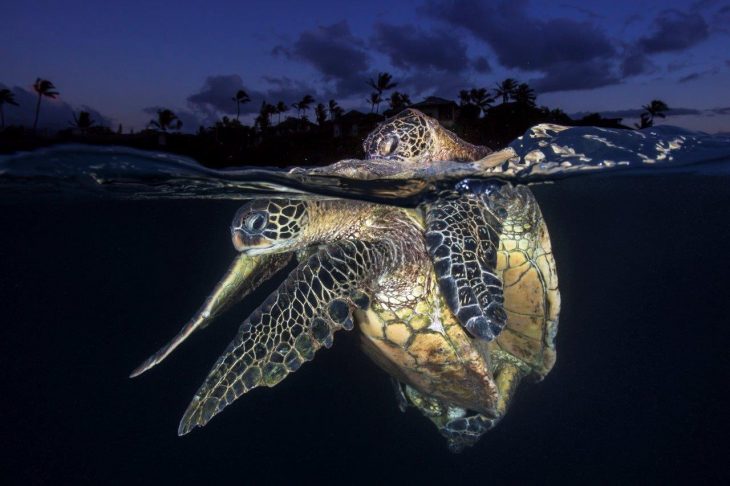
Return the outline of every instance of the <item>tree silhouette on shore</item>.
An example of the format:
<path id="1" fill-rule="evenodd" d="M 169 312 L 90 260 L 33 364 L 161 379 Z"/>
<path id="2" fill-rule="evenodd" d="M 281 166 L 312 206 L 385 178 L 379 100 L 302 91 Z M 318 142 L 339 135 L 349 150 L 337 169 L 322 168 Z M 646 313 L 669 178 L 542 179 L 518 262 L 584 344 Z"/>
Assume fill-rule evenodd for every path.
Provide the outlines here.
<path id="1" fill-rule="evenodd" d="M 402 93 L 398 91 L 394 91 L 391 95 L 388 101 L 390 108 L 390 113 L 396 114 L 401 111 L 409 107 L 412 103 L 408 94 Z"/>
<path id="2" fill-rule="evenodd" d="M 514 95 L 518 85 L 517 81 L 512 78 L 508 78 L 497 84 L 497 89 L 495 90 L 495 94 L 497 98 L 502 98 L 502 103 L 504 104 L 508 102 Z"/>
<path id="3" fill-rule="evenodd" d="M 670 110 L 667 104 L 661 100 L 654 99 L 647 105 L 643 105 L 642 107 L 645 111 L 640 116 L 640 122 L 634 126 L 638 129 L 648 128 L 653 126 L 655 117 L 665 118 L 666 116 L 664 112 Z"/>
<path id="4" fill-rule="evenodd" d="M 317 123 L 320 127 L 324 125 L 327 120 L 328 113 L 327 109 L 324 104 L 318 103 L 315 108 L 315 115 Z"/>
<path id="5" fill-rule="evenodd" d="M 341 117 L 344 111 L 338 104 L 335 99 L 330 99 L 328 103 L 328 110 L 331 120 L 333 121 Z"/>
<path id="6" fill-rule="evenodd" d="M 236 94 L 232 99 L 236 103 L 237 109 L 237 113 L 236 120 L 239 120 L 240 116 L 240 106 L 242 103 L 246 103 L 251 101 L 249 95 L 245 91 L 241 89 L 242 90 L 238 90 Z"/>
<path id="7" fill-rule="evenodd" d="M 37 78 L 33 86 L 33 90 L 37 93 L 38 97 L 36 105 L 35 116 L 33 127 L 33 132 L 36 132 L 38 123 L 41 103 L 42 98 L 45 97 L 55 99 L 59 94 L 52 82 L 48 80 L 40 78 Z"/>
<path id="8" fill-rule="evenodd" d="M 306 119 L 306 112 L 309 108 L 311 104 L 315 101 L 311 95 L 307 94 L 299 101 L 291 105 L 296 109 L 297 109 L 301 119 Z"/>
<path id="9" fill-rule="evenodd" d="M 513 90 L 512 97 L 514 101 L 522 105 L 530 107 L 536 107 L 536 99 L 537 97 L 534 90 L 526 83 L 521 83 Z"/>
<path id="10" fill-rule="evenodd" d="M 169 130 L 179 130 L 182 126 L 182 121 L 169 109 L 164 108 L 157 110 L 157 118 L 150 120 L 147 127 L 152 127 L 160 131 L 165 132 Z"/>
<path id="11" fill-rule="evenodd" d="M 382 96 L 384 92 L 397 86 L 397 83 L 392 81 L 392 75 L 386 72 L 380 72 L 378 75 L 377 80 L 371 79 L 367 81 L 367 84 L 372 87 L 375 91 L 371 96 L 369 100 L 371 104 L 371 112 L 375 107 L 375 112 L 378 113 L 380 104 L 383 100 Z"/>
<path id="12" fill-rule="evenodd" d="M 374 92 L 369 96 L 371 97 L 366 100 L 371 106 L 371 112 L 376 112 L 377 114 L 376 107 L 382 102 L 382 98 L 379 92 Z"/>
<path id="13" fill-rule="evenodd" d="M 278 101 L 276 105 L 275 106 L 275 112 L 278 116 L 278 122 L 280 125 L 281 121 L 281 116 L 282 114 L 287 112 L 289 107 L 282 101 Z"/>
<path id="14" fill-rule="evenodd" d="M 18 104 L 15 100 L 14 94 L 8 89 L 2 88 L 4 89 L 0 89 L 0 129 L 5 129 L 4 108 L 5 104 L 11 105 L 18 106 Z"/>
<path id="15" fill-rule="evenodd" d="M 95 125 L 95 121 L 91 117 L 90 113 L 86 111 L 79 111 L 78 117 L 74 112 L 73 117 L 73 121 L 71 125 L 79 129 L 82 134 L 84 134 L 91 128 Z"/>

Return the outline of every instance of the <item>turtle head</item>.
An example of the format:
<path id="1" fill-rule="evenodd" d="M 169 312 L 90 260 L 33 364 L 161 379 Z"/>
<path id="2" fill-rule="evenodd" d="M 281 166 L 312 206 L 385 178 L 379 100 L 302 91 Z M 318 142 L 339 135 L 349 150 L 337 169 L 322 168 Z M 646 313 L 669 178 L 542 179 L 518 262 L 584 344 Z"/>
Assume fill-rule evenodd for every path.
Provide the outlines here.
<path id="1" fill-rule="evenodd" d="M 363 143 L 363 149 L 367 159 L 408 160 L 413 159 L 427 161 L 431 159 L 434 151 L 436 135 L 434 131 L 438 126 L 436 121 L 419 111 L 409 108 L 385 121 L 369 134 Z"/>
<path id="2" fill-rule="evenodd" d="M 288 199 L 264 199 L 252 201 L 239 208 L 234 217 L 231 227 L 231 233 L 233 244 L 237 251 L 252 255 L 274 253 L 292 250 L 297 247 L 303 231 L 308 221 L 307 203 L 305 201 Z"/>

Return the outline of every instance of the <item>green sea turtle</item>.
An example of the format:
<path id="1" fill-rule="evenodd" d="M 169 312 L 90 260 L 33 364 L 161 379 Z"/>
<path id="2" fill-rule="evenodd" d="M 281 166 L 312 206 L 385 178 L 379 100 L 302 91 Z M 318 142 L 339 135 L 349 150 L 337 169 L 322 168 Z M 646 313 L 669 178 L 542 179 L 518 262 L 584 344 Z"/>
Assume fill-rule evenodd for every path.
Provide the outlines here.
<path id="1" fill-rule="evenodd" d="M 204 424 L 240 395 L 259 385 L 273 386 L 312 357 L 319 347 L 330 347 L 335 330 L 360 328 L 364 350 L 395 379 L 401 407 L 412 404 L 436 424 L 454 451 L 473 443 L 503 416 L 521 378 L 542 379 L 553 365 L 559 301 L 556 272 L 547 229 L 533 195 L 526 187 L 495 181 L 460 185 L 458 190 L 415 210 L 358 201 L 273 199 L 255 200 L 239 209 L 231 228 L 234 245 L 241 254 L 198 313 L 174 339 L 132 373 L 134 377 L 159 362 L 193 331 L 202 326 L 296 256 L 300 262 L 273 294 L 246 320 L 193 399 L 180 424 L 180 435 Z M 446 134 L 450 144 L 459 149 L 459 139 L 443 129 L 430 132 L 436 143 Z M 488 151 L 464 144 L 461 153 L 483 154 Z M 408 163 L 435 163 L 417 154 Z M 377 129 L 385 135 L 388 123 Z M 398 145 L 416 143 L 402 139 Z"/>

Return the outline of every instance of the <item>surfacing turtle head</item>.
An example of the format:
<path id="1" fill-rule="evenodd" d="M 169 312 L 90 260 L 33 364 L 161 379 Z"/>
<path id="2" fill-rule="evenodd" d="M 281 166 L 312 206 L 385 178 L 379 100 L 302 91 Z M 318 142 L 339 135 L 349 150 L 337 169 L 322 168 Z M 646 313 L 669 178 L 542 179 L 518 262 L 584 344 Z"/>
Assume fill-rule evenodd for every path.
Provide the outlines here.
<path id="1" fill-rule="evenodd" d="M 301 200 L 283 199 L 270 199 L 268 200 L 255 200 L 244 205 L 236 213 L 231 225 L 231 233 L 233 244 L 237 251 L 252 255 L 285 251 L 294 246 L 306 225 L 308 220 L 307 203 Z"/>
<path id="2" fill-rule="evenodd" d="M 438 126 L 433 119 L 414 109 L 407 109 L 384 122 L 369 134 L 363 143 L 363 148 L 367 158 L 377 158 L 391 160 L 401 160 L 429 158 L 434 148 L 435 140 L 433 132 L 434 127 Z"/>

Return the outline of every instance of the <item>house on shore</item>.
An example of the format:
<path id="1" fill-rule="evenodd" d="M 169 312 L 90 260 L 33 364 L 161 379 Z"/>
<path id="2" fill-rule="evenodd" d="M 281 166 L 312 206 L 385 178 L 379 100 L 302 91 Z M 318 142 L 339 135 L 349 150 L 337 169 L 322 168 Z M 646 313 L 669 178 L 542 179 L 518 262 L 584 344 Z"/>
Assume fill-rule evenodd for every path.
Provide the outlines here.
<path id="1" fill-rule="evenodd" d="M 414 108 L 433 118 L 437 119 L 440 124 L 446 127 L 453 127 L 458 114 L 459 107 L 455 101 L 434 96 L 430 96 L 418 103 L 411 105 L 410 108 Z"/>

